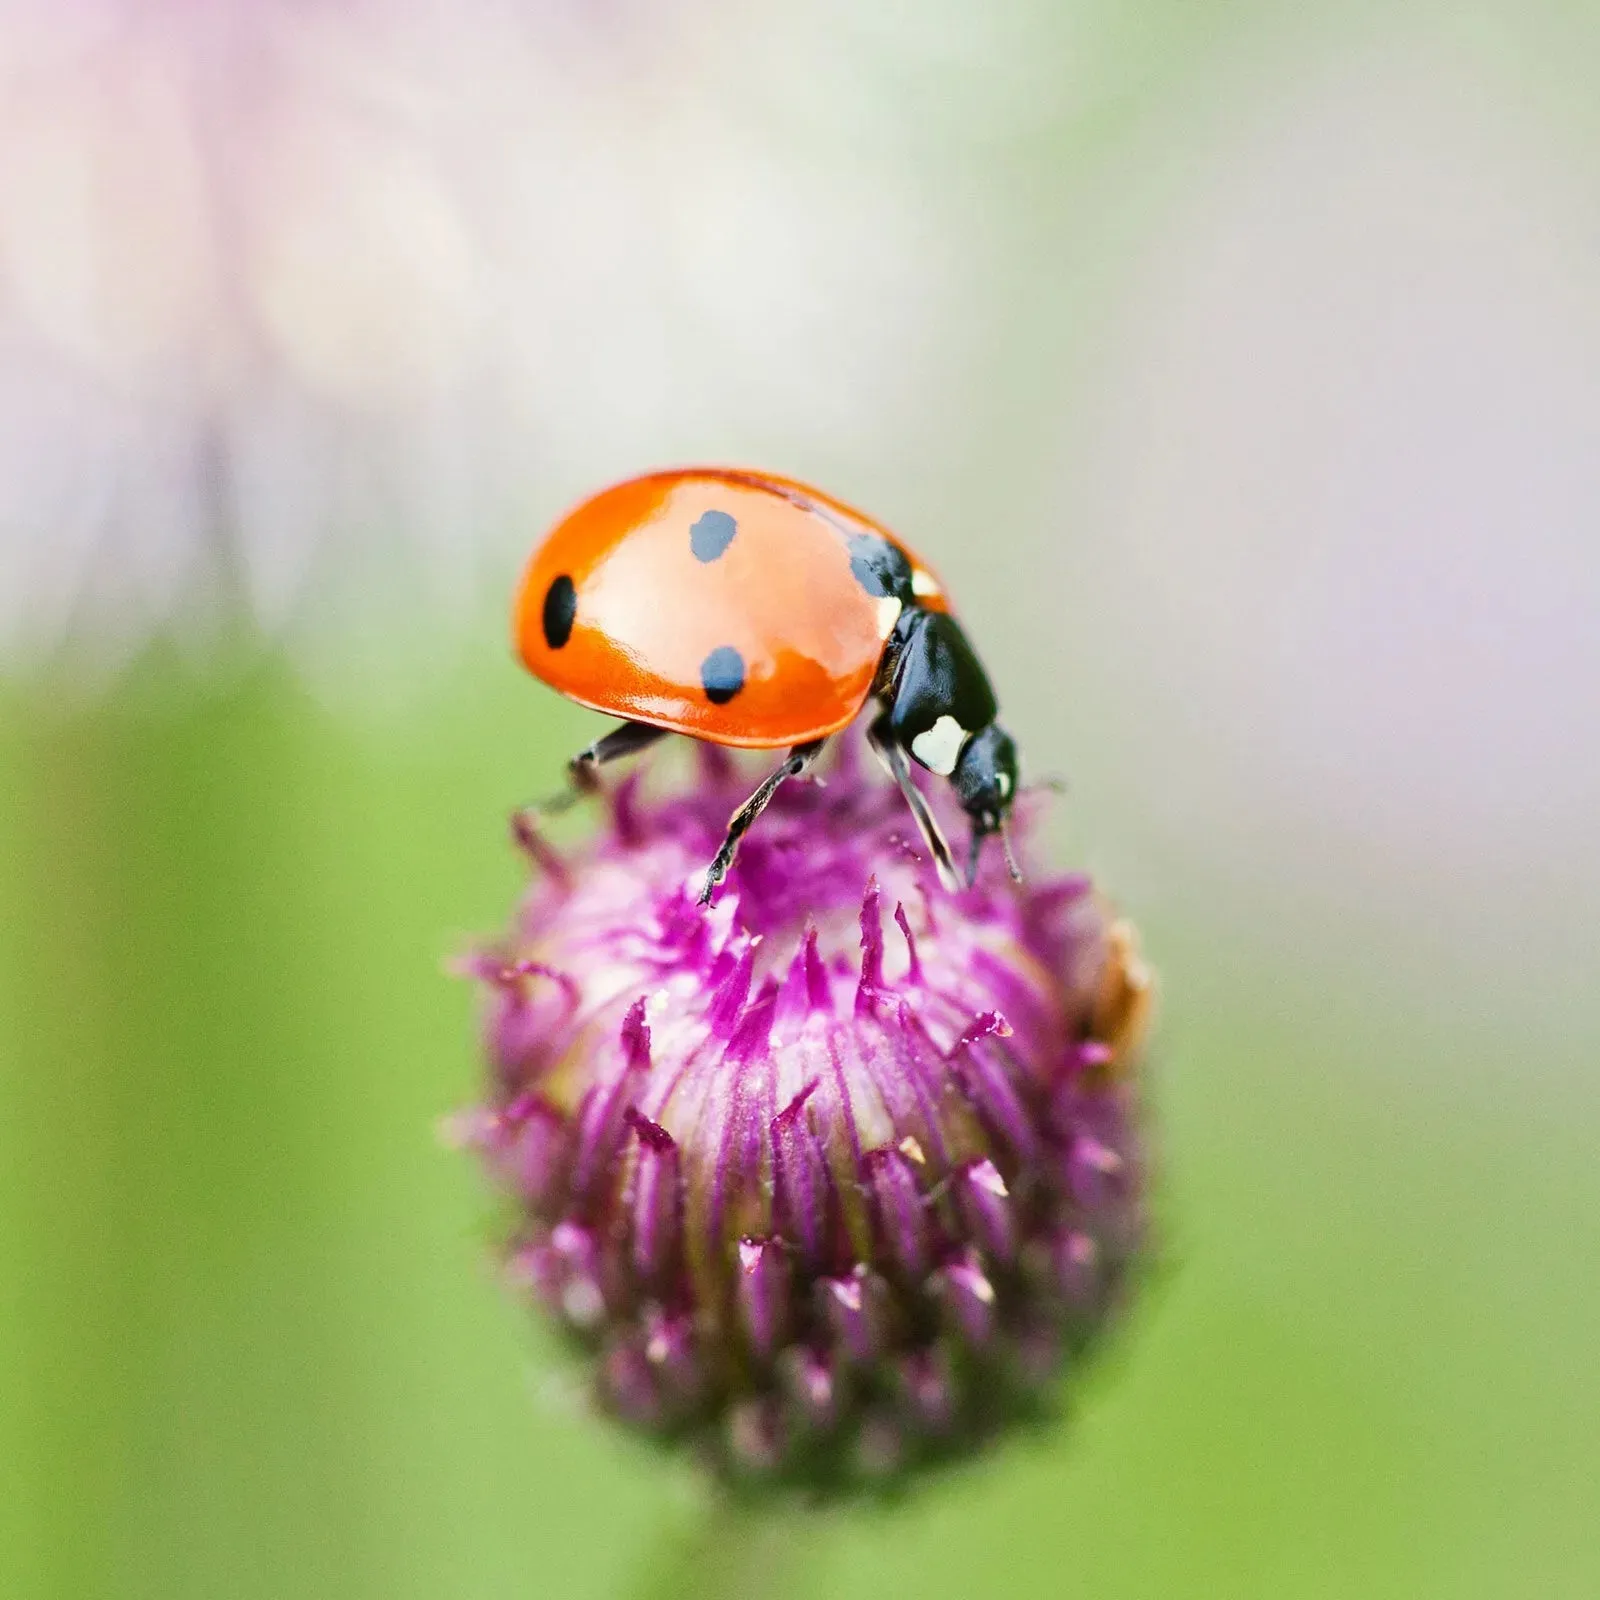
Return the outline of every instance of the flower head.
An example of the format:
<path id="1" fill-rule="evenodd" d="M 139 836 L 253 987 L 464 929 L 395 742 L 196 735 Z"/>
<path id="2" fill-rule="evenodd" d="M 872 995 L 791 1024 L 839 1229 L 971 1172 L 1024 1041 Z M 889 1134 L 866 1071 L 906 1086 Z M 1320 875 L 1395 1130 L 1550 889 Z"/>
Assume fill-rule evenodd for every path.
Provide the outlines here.
<path id="1" fill-rule="evenodd" d="M 609 819 L 592 844 L 563 860 L 522 820 L 518 834 L 538 869 L 509 934 L 470 963 L 487 992 L 488 1105 L 471 1120 L 472 1136 L 516 1206 L 508 1263 L 589 1356 L 595 1399 L 627 1424 L 692 1442 L 722 1476 L 830 1489 L 901 1480 L 905 1469 L 963 1453 L 1017 1419 L 1049 1408 L 1057 1369 L 1103 1325 L 1142 1240 L 1142 1191 L 1132 1074 L 1150 989 L 1127 924 L 1113 920 L 1081 876 L 1013 883 L 993 860 L 970 891 L 941 889 L 894 788 L 868 779 L 849 747 L 826 784 L 788 784 L 748 838 L 715 906 L 695 904 L 702 873 L 748 783 L 728 759 L 709 751 L 693 787 L 650 802 L 631 778 L 611 794 Z M 1025 856 L 1032 804 L 1025 796 L 1017 820 Z"/>

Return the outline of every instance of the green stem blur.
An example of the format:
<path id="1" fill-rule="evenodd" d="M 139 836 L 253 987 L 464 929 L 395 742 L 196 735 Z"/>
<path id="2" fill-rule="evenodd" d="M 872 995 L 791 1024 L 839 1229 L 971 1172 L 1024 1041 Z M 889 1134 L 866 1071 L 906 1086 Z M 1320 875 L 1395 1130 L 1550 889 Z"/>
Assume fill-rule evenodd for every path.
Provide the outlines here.
<path id="1" fill-rule="evenodd" d="M 787 1600 L 804 1593 L 818 1517 L 801 1509 L 749 1505 L 713 1492 L 696 1514 L 670 1524 L 649 1556 L 634 1593 L 635 1600 Z"/>

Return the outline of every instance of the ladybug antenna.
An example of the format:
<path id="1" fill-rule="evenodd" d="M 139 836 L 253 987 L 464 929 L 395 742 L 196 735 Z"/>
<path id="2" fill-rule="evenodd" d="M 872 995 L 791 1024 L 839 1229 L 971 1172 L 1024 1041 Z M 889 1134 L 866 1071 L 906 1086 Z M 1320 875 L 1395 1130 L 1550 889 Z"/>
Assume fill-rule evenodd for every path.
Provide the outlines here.
<path id="1" fill-rule="evenodd" d="M 991 827 L 980 825 L 973 827 L 966 878 L 966 886 L 969 890 L 975 885 L 984 841 L 992 832 L 999 834 L 1008 872 L 1013 882 L 1020 884 L 1023 880 L 1022 872 L 1014 854 L 1006 819 L 1002 817 Z"/>
<path id="2" fill-rule="evenodd" d="M 1009 874 L 1014 883 L 1020 884 L 1024 881 L 1022 872 L 1014 853 L 1008 820 L 1002 816 L 998 829 Z"/>

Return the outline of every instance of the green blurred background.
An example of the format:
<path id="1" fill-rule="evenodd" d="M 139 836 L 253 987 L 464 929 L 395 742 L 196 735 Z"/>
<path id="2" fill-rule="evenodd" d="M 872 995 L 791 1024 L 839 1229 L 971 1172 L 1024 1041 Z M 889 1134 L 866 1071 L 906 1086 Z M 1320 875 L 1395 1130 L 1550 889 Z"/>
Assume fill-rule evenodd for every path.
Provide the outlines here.
<path id="1" fill-rule="evenodd" d="M 520 881 L 505 814 L 550 785 L 593 723 L 513 670 L 503 605 L 526 546 L 573 495 L 660 460 L 734 457 L 817 479 L 908 533 L 943 568 L 986 655 L 1033 768 L 1068 774 L 1057 854 L 1092 868 L 1140 921 L 1164 991 L 1155 1073 L 1167 1265 L 1115 1351 L 1079 1385 L 1070 1423 L 882 1513 L 844 1513 L 811 1538 L 795 1592 L 819 1595 L 1586 1596 L 1600 1593 L 1600 1103 L 1594 923 L 1600 904 L 1600 479 L 1594 84 L 1600 21 L 1590 8 L 960 7 L 571 6 L 148 8 L 21 6 L 0 28 L 0 269 L 0 1585 L 4 1596 L 599 1596 L 639 1593 L 698 1510 L 686 1478 L 578 1414 L 544 1340 L 493 1277 L 486 1192 L 438 1129 L 476 1090 L 470 998 L 444 960 L 504 917 Z"/>

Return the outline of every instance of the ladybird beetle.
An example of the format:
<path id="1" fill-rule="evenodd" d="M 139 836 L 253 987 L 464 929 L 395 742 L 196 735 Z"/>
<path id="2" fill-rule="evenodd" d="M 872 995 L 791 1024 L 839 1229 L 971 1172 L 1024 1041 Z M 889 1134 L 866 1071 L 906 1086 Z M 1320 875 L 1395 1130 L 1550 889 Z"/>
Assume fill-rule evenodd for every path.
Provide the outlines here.
<path id="1" fill-rule="evenodd" d="M 852 723 L 870 696 L 880 705 L 866 736 L 902 792 L 947 887 L 961 888 L 947 841 L 911 775 L 908 759 L 951 782 L 973 825 L 966 884 L 974 882 L 983 838 L 1000 831 L 1012 875 L 1018 875 L 1004 833 L 1019 774 L 1014 740 L 996 723 L 997 698 L 933 571 L 894 535 L 849 505 L 791 479 L 741 469 L 693 468 L 648 474 L 614 485 L 569 511 L 533 554 L 522 580 L 513 617 L 516 647 L 529 672 L 581 705 L 626 719 L 569 762 L 570 798 L 595 789 L 599 767 L 674 732 L 733 748 L 788 749 L 788 757 L 733 815 L 699 897 L 705 905 L 730 868 L 738 843 L 784 780 L 807 772 L 831 736 Z"/>

